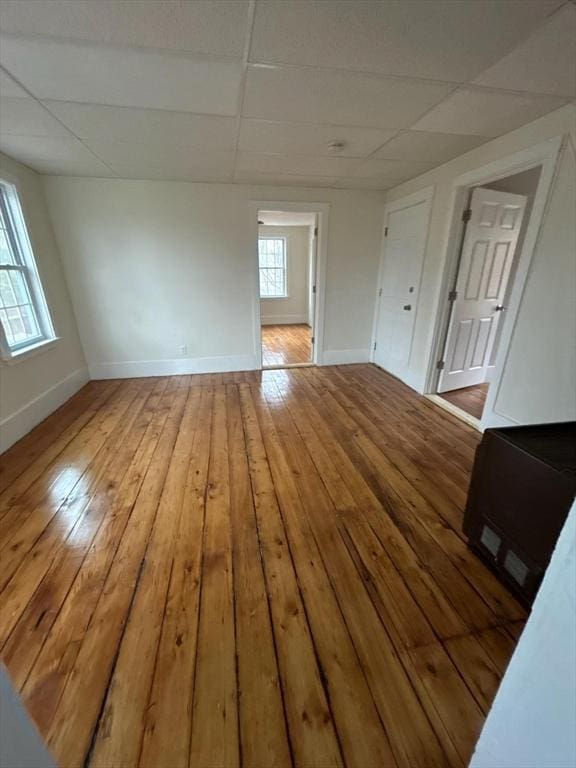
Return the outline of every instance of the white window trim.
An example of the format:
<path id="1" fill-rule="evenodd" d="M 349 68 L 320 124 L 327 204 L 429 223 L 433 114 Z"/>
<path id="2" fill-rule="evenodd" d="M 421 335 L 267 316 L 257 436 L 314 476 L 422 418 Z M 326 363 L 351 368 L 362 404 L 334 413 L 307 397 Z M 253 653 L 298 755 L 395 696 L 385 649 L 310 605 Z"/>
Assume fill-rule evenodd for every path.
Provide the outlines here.
<path id="1" fill-rule="evenodd" d="M 289 283 L 289 273 L 288 266 L 289 258 L 288 237 L 285 235 L 262 235 L 258 234 L 258 241 L 263 240 L 284 240 L 284 281 L 285 291 L 283 295 L 279 296 L 262 296 L 260 292 L 260 268 L 259 256 L 258 259 L 259 295 L 261 301 L 272 301 L 285 300 L 290 298 Z"/>
<path id="2" fill-rule="evenodd" d="M 35 313 L 42 332 L 42 337 L 31 341 L 31 343 L 11 348 L 8 343 L 2 324 L 0 322 L 0 357 L 2 361 L 11 365 L 40 353 L 54 345 L 60 338 L 56 332 L 47 302 L 39 269 L 35 256 L 26 222 L 28 218 L 25 211 L 22 196 L 18 179 L 3 171 L 0 177 L 0 183 L 4 188 L 8 204 L 10 208 L 10 216 L 18 242 L 20 255 L 23 262 L 22 268 L 26 271 L 27 281 Z"/>

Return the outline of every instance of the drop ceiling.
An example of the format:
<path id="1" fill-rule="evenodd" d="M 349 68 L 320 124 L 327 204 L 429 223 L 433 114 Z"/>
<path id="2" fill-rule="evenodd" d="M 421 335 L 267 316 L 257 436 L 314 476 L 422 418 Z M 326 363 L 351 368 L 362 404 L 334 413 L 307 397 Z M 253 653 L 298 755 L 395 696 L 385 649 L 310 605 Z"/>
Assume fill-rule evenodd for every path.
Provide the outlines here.
<path id="1" fill-rule="evenodd" d="M 560 0 L 258 0 L 0 0 L 0 150 L 42 173 L 135 179 L 166 179 L 348 188 L 387 189 L 562 106 L 576 97 L 576 5 Z"/>

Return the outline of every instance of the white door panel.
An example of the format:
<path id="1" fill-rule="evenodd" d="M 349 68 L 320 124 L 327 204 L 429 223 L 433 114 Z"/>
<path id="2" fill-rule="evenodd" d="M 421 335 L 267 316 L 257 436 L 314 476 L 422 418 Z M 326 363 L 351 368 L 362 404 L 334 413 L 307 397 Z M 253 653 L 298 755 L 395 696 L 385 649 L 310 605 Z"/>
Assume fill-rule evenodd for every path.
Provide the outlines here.
<path id="1" fill-rule="evenodd" d="M 402 379 L 409 363 L 425 248 L 429 215 L 429 201 L 423 201 L 389 212 L 387 219 L 388 233 L 386 239 L 381 281 L 378 318 L 376 330 L 376 348 L 374 356 L 374 362 Z"/>
<path id="2" fill-rule="evenodd" d="M 444 355 L 444 368 L 440 374 L 438 392 L 443 392 L 484 382 L 495 337 L 522 221 L 526 200 L 524 196 L 478 188 L 473 191 L 470 204 L 471 216 L 465 232 L 456 284 L 456 297 L 453 302 Z"/>

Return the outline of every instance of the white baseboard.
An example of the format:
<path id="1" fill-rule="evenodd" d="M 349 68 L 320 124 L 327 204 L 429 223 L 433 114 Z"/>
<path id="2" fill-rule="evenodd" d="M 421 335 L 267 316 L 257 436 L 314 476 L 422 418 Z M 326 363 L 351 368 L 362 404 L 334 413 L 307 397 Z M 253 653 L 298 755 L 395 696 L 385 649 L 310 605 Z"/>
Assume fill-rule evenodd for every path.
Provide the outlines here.
<path id="1" fill-rule="evenodd" d="M 84 367 L 78 369 L 43 393 L 0 422 L 0 454 L 5 451 L 30 431 L 70 398 L 90 380 L 88 369 Z"/>
<path id="2" fill-rule="evenodd" d="M 264 325 L 289 324 L 308 324 L 308 314 L 287 314 L 285 315 L 272 315 L 268 316 L 264 315 L 261 316 L 261 324 Z"/>
<path id="3" fill-rule="evenodd" d="M 142 361 L 129 361 L 105 363 L 90 364 L 90 378 L 97 379 L 134 378 L 164 376 L 255 370 L 260 369 L 258 355 L 238 355 L 236 356 L 223 356 L 204 358 L 190 358 Z"/>
<path id="4" fill-rule="evenodd" d="M 345 350 L 325 350 L 322 355 L 321 365 L 337 365 L 361 363 L 367 363 L 370 359 L 370 349 L 347 349 Z"/>

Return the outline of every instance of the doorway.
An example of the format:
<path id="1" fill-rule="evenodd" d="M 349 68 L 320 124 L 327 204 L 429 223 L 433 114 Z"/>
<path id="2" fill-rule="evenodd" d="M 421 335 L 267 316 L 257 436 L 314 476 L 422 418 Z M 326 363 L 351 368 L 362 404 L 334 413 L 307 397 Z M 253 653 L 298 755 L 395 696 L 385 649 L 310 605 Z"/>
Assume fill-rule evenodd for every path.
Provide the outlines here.
<path id="1" fill-rule="evenodd" d="M 270 210 L 258 207 L 258 291 L 261 356 L 263 368 L 279 368 L 312 365 L 317 361 L 317 332 L 318 264 L 320 212 L 309 210 Z"/>
<path id="2" fill-rule="evenodd" d="M 444 335 L 435 390 L 439 403 L 476 426 L 481 422 L 491 383 L 494 379 L 497 359 L 510 298 L 542 168 L 538 166 L 470 189 L 463 215 L 464 223 L 455 276 L 448 293 L 449 312 Z"/>

